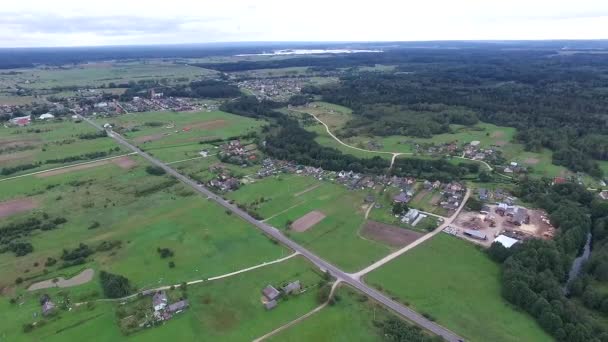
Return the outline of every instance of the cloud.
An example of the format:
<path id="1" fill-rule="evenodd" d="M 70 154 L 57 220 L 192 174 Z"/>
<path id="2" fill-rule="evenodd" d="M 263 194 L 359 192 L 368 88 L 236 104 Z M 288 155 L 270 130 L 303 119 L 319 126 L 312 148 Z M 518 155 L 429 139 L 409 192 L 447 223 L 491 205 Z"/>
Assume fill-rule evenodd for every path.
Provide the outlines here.
<path id="1" fill-rule="evenodd" d="M 310 0 L 306 1 L 276 0 L 259 0 L 255 2 L 244 0 L 219 1 L 211 0 L 173 0 L 161 3 L 149 0 L 104 0 L 103 4 L 78 0 L 19 0 L 9 1 L 0 8 L 0 46 L 61 46 L 118 44 L 195 43 L 225 41 L 352 41 L 376 40 L 531 39 L 587 39 L 608 38 L 608 0 L 579 0 L 575 2 L 563 0 L 513 0 L 509 1 L 487 0 L 465 0 L 461 1 L 443 0 L 407 1 L 376 0 L 372 2 L 352 0 L 346 1 Z"/>

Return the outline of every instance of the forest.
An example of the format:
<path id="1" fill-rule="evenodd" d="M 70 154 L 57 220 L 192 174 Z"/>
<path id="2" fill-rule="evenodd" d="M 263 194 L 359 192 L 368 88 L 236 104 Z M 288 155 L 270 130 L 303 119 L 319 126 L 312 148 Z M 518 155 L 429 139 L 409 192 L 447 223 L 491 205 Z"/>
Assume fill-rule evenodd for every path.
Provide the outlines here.
<path id="1" fill-rule="evenodd" d="M 527 150 L 538 152 L 544 147 L 555 151 L 554 164 L 566 166 L 574 171 L 583 171 L 600 178 L 601 171 L 593 159 L 604 160 L 608 157 L 608 133 L 605 116 L 608 111 L 608 58 L 601 55 L 581 54 L 562 56 L 540 51 L 503 51 L 481 50 L 476 51 L 437 52 L 429 57 L 430 52 L 421 52 L 419 59 L 413 58 L 417 53 L 408 53 L 397 67 L 397 72 L 388 73 L 374 72 L 354 72 L 345 74 L 338 85 L 310 86 L 304 88 L 305 93 L 321 96 L 323 100 L 352 108 L 355 118 L 339 133 L 345 136 L 370 134 L 382 136 L 398 134 L 426 137 L 449 131 L 449 124 L 473 125 L 478 120 L 498 125 L 518 128 L 517 140 L 526 146 Z"/>

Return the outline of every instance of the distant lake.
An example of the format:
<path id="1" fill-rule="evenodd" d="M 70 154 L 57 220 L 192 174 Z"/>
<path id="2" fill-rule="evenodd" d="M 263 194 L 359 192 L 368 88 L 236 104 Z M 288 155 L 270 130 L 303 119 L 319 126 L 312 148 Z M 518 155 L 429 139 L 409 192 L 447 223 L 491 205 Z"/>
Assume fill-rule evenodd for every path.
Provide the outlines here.
<path id="1" fill-rule="evenodd" d="M 283 50 L 276 50 L 272 52 L 265 52 L 257 54 L 239 54 L 235 56 L 264 56 L 287 55 L 299 55 L 322 54 L 336 54 L 359 53 L 380 53 L 384 51 L 380 50 L 376 50 L 354 49 L 287 49 Z"/>

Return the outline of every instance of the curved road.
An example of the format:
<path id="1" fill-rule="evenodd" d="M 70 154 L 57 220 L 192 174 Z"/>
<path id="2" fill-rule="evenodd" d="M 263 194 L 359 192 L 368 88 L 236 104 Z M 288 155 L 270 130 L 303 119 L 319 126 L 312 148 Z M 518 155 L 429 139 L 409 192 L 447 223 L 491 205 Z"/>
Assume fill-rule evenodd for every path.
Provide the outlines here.
<path id="1" fill-rule="evenodd" d="M 123 146 L 127 147 L 157 167 L 162 168 L 165 172 L 191 187 L 206 198 L 212 200 L 241 218 L 259 229 L 267 235 L 286 246 L 299 253 L 323 271 L 327 271 L 339 281 L 342 281 L 353 287 L 402 316 L 433 333 L 442 337 L 446 340 L 452 342 L 456 342 L 464 339 L 451 331 L 431 321 L 414 311 L 391 299 L 379 291 L 372 288 L 313 253 L 285 236 L 277 229 L 261 221 L 257 220 L 241 209 L 225 200 L 200 184 L 178 172 L 164 163 L 144 152 L 129 142 L 120 135 L 108 129 L 107 134 Z M 100 125 L 85 117 L 80 116 L 84 120 L 100 130 L 105 130 Z"/>

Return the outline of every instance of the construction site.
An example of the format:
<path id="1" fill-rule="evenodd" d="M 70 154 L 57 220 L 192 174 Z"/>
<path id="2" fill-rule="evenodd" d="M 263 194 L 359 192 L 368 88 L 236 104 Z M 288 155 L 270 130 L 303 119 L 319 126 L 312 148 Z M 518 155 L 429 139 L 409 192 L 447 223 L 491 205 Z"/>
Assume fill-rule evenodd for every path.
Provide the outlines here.
<path id="1" fill-rule="evenodd" d="M 450 227 L 446 228 L 445 232 L 454 235 L 484 246 L 489 247 L 498 236 L 503 235 L 519 241 L 532 238 L 552 239 L 555 233 L 555 229 L 551 224 L 546 213 L 542 210 L 530 209 L 519 206 L 510 206 L 503 203 L 499 203 L 494 205 L 484 205 L 480 211 L 468 211 L 464 210 L 459 214 Z"/>

